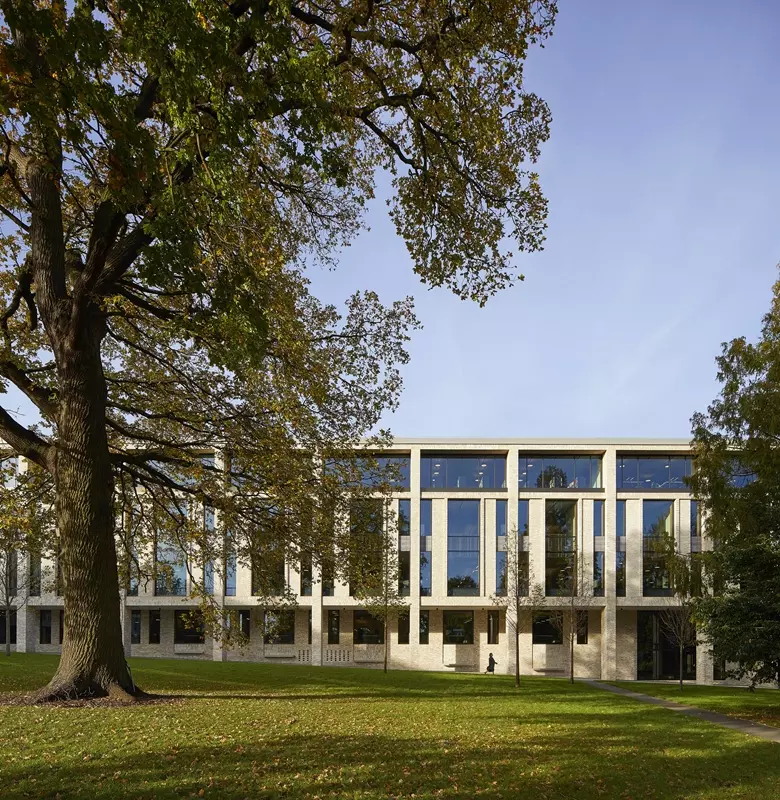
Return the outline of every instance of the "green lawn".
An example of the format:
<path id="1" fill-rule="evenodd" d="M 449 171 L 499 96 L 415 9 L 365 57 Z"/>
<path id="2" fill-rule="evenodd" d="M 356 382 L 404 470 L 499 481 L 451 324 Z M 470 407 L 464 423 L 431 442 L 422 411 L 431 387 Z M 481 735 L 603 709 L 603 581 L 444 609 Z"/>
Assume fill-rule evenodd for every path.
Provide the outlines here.
<path id="1" fill-rule="evenodd" d="M 526 679 L 518 693 L 509 677 L 466 674 L 379 672 L 366 670 L 151 660 L 131 661 L 136 681 L 148 690 L 182 695 L 176 703 L 125 708 L 0 706 L 0 795 L 4 798 L 257 798 L 475 798 L 702 798 L 780 798 L 780 746 L 595 689 L 555 679 Z M 0 656 L 0 691 L 21 691 L 38 687 L 55 668 L 56 658 L 33 655 Z"/>
<path id="2" fill-rule="evenodd" d="M 650 695 L 733 716 L 760 722 L 773 726 L 780 727 L 780 692 L 776 689 L 758 689 L 752 692 L 744 688 L 720 686 L 708 686 L 686 685 L 681 693 L 678 684 L 640 683 L 616 682 L 614 685 Z"/>

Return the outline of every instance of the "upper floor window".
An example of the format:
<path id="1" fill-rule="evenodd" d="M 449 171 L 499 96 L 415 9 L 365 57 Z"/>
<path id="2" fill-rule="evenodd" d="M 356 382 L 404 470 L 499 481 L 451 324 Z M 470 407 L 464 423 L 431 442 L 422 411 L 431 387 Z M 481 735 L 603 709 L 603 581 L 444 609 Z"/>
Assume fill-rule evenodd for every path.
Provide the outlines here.
<path id="1" fill-rule="evenodd" d="M 421 488 L 438 490 L 447 489 L 506 489 L 506 458 L 502 456 L 484 456 L 434 454 L 421 457 Z"/>
<path id="2" fill-rule="evenodd" d="M 617 488 L 632 490 L 662 490 L 685 491 L 687 487 L 684 479 L 692 475 L 692 458 L 688 456 L 617 456 Z"/>
<path id="3" fill-rule="evenodd" d="M 519 476 L 518 485 L 520 489 L 569 489 L 573 488 L 584 489 L 602 489 L 602 457 L 598 455 L 580 455 L 576 456 L 558 455 L 534 455 L 520 454 L 518 472 Z"/>
<path id="4" fill-rule="evenodd" d="M 371 456 L 337 459 L 329 459 L 326 463 L 325 468 L 327 472 L 339 475 L 347 486 L 355 486 L 360 485 L 368 487 L 383 484 L 389 484 L 393 489 L 401 491 L 410 489 L 410 459 L 408 455 L 388 456 L 375 455 Z"/>

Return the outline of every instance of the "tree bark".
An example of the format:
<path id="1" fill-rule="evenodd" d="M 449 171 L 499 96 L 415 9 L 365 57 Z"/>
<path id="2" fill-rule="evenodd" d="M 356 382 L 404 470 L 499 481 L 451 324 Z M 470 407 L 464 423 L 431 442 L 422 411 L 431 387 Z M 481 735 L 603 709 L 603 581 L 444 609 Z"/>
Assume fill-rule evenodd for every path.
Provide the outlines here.
<path id="1" fill-rule="evenodd" d="M 125 660 L 120 622 L 119 589 L 113 513 L 113 478 L 106 434 L 106 385 L 100 356 L 103 322 L 99 310 L 92 308 L 76 333 L 65 338 L 57 353 L 57 365 L 60 381 L 60 404 L 54 472 L 57 498 L 56 513 L 60 539 L 65 616 L 67 623 L 59 666 L 51 682 L 36 695 L 38 701 L 101 696 L 130 700 L 136 691 Z"/>

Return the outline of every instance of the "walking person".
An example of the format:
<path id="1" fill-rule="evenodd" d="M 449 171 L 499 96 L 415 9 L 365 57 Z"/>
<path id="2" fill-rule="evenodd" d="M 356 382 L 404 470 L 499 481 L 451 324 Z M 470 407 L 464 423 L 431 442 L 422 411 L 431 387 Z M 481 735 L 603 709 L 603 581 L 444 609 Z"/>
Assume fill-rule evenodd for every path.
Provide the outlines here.
<path id="1" fill-rule="evenodd" d="M 492 653 L 489 653 L 488 665 L 486 669 L 485 674 L 494 674 L 495 668 L 497 664 L 494 658 Z"/>

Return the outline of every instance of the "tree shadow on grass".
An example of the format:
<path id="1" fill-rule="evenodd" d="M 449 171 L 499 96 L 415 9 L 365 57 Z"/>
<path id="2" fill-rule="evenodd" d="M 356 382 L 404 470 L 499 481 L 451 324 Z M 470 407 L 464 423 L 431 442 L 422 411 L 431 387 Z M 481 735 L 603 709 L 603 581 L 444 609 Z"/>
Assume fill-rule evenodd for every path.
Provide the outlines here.
<path id="1" fill-rule="evenodd" d="M 94 798 L 98 800 L 184 797 L 312 799 L 316 797 L 362 798 L 413 797 L 420 798 L 577 798 L 581 800 L 652 797 L 661 800 L 695 797 L 713 798 L 739 796 L 772 800 L 780 795 L 780 752 L 775 744 L 748 739 L 692 720 L 675 718 L 672 724 L 662 709 L 639 709 L 611 717 L 599 714 L 537 714 L 537 729 L 524 736 L 510 730 L 515 717 L 509 712 L 492 718 L 466 719 L 444 740 L 437 731 L 428 736 L 410 736 L 412 725 L 392 737 L 384 734 L 306 733 L 289 724 L 276 730 L 247 726 L 218 743 L 184 743 L 184 737 L 211 738 L 192 728 L 170 738 L 175 745 L 164 751 L 149 750 L 131 743 L 123 750 L 78 754 L 63 760 L 19 760 L 3 765 L 3 796 L 9 800 L 24 797 Z"/>

